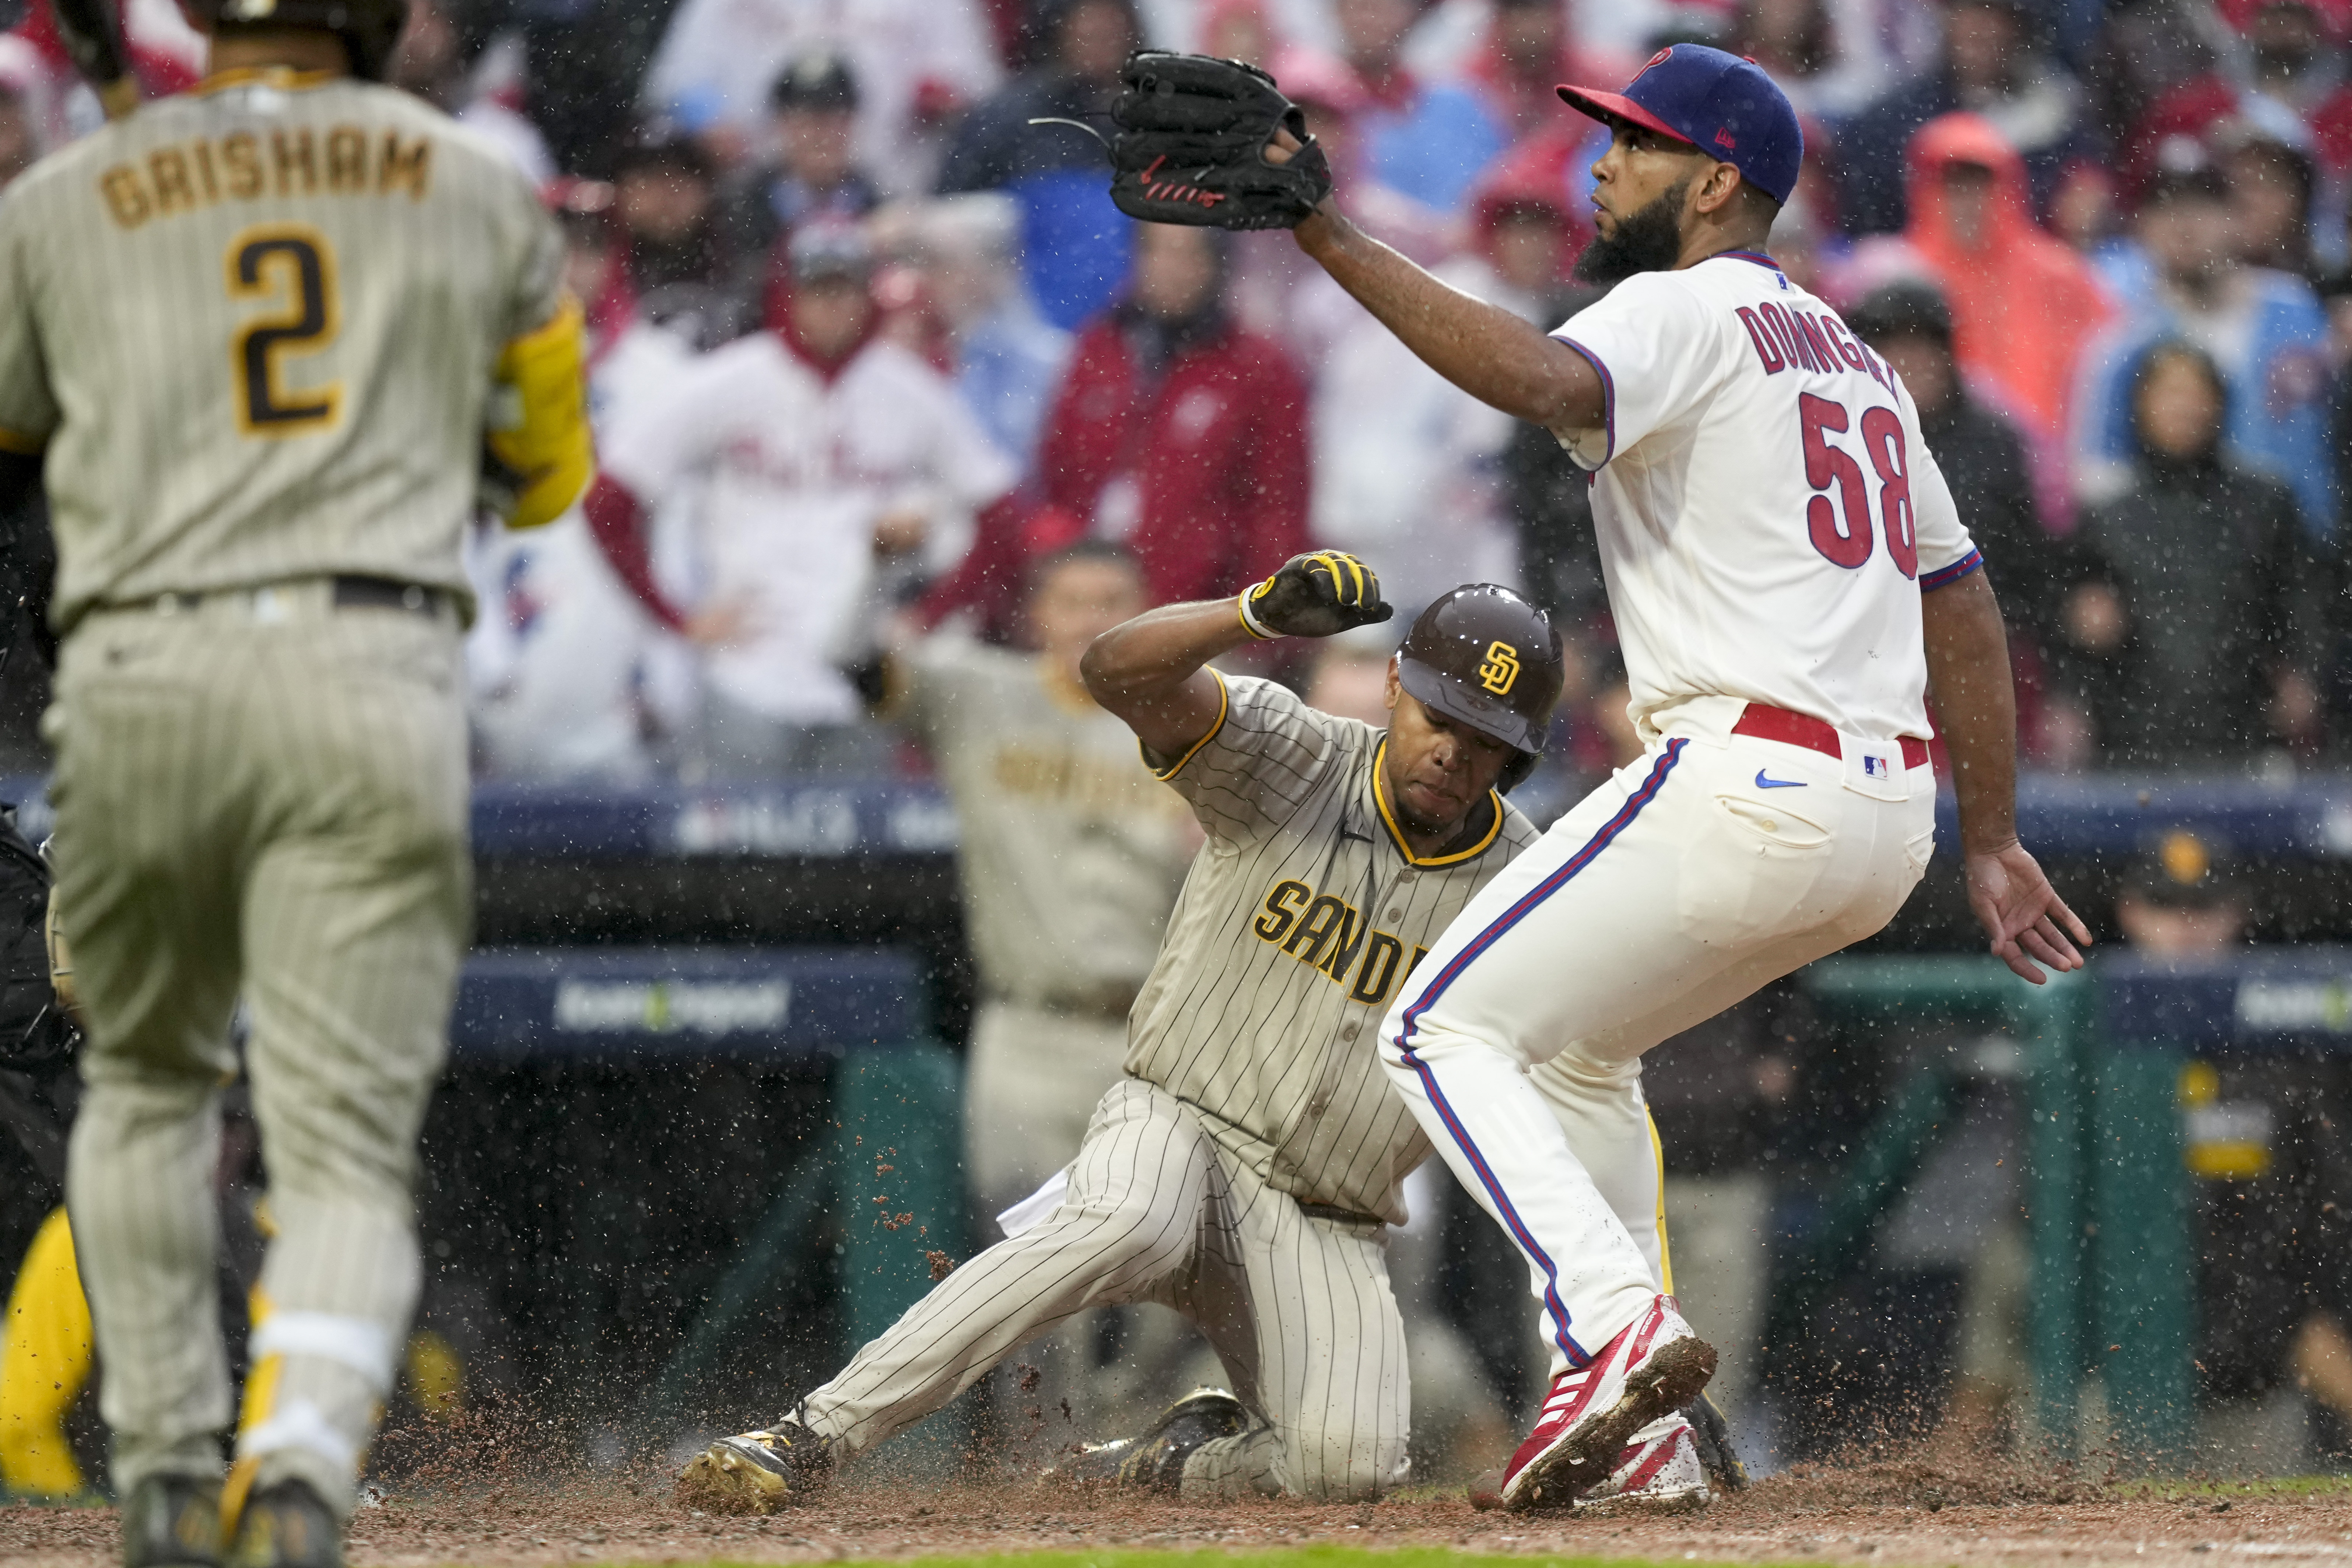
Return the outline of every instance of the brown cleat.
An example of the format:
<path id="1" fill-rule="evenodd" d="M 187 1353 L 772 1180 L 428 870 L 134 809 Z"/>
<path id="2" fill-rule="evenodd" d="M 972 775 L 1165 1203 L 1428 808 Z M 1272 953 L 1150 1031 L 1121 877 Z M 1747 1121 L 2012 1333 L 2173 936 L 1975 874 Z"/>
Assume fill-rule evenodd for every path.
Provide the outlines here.
<path id="1" fill-rule="evenodd" d="M 719 1513 L 763 1514 L 804 1502 L 829 1481 L 833 1458 L 826 1442 L 797 1423 L 787 1419 L 772 1427 L 719 1439 L 683 1468 L 676 1482 L 673 1498 L 681 1506 Z"/>
<path id="2" fill-rule="evenodd" d="M 1246 1410 L 1229 1391 L 1204 1387 L 1192 1392 L 1168 1408 L 1143 1436 L 1090 1445 L 1040 1474 L 1039 1484 L 1082 1486 L 1102 1485 L 1173 1496 L 1179 1492 L 1186 1461 L 1202 1444 L 1245 1431 L 1249 1419 Z"/>
<path id="3" fill-rule="evenodd" d="M 306 1482 L 291 1479 L 254 1492 L 244 1501 L 225 1561 L 230 1568 L 342 1568 L 342 1524 Z"/>
<path id="4" fill-rule="evenodd" d="M 215 1568 L 220 1561 L 219 1516 L 222 1485 L 219 1479 L 156 1475 L 137 1484 L 121 1511 L 122 1556 L 126 1568 Z"/>

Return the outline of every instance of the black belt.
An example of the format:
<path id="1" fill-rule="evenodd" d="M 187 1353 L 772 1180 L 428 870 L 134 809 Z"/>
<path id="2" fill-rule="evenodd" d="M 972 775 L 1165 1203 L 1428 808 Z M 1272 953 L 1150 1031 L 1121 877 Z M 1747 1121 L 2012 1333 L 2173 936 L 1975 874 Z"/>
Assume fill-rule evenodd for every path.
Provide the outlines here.
<path id="1" fill-rule="evenodd" d="M 334 609 L 394 609 L 436 618 L 449 601 L 447 591 L 394 579 L 359 574 L 337 574 L 331 578 L 331 603 Z M 196 608 L 208 595 L 203 592 L 166 592 L 131 608 L 152 608 L 166 614 Z M 234 591 L 239 593 L 257 593 L 274 585 L 263 584 L 253 589 Z"/>
<path id="2" fill-rule="evenodd" d="M 336 575 L 332 580 L 331 601 L 336 609 L 359 608 L 397 609 L 436 616 L 448 598 L 446 591 L 388 578 L 361 575 Z"/>
<path id="3" fill-rule="evenodd" d="M 1046 1012 L 1108 1022 L 1122 1022 L 1129 1016 L 1139 990 L 1135 984 L 1123 982 L 1107 982 L 1094 989 L 1054 992 L 1026 996 L 1007 995 L 992 998 L 1011 1005 L 1028 1007 Z"/>

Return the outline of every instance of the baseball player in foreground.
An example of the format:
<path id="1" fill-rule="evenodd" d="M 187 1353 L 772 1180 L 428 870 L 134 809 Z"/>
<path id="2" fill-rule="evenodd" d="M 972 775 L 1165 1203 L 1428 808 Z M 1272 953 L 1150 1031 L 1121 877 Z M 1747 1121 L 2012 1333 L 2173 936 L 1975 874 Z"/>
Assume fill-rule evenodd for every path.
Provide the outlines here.
<path id="1" fill-rule="evenodd" d="M 1556 1374 L 1536 1427 L 1507 1465 L 1498 1492 L 1507 1506 L 1556 1506 L 1618 1482 L 1628 1447 L 1702 1388 L 1716 1363 L 1665 1295 L 1655 1237 L 1656 1163 L 1640 1089 L 1641 1053 L 1770 981 L 1882 928 L 1920 878 L 1932 848 L 1934 792 L 1924 699 L 1931 687 L 1955 771 L 1969 898 L 1999 955 L 2024 979 L 2077 967 L 2088 933 L 2055 894 L 2014 831 L 2012 695 L 2000 610 L 1898 378 L 1825 306 L 1791 282 L 1762 248 L 1802 161 L 1798 120 L 1784 95 L 1754 63 L 1700 45 L 1660 50 L 1621 94 L 1563 86 L 1563 100 L 1613 130 L 1594 170 L 1596 237 L 1577 270 L 1613 291 L 1549 335 L 1444 284 L 1355 228 L 1330 202 L 1328 166 L 1269 79 L 1234 63 L 1146 53 L 1129 60 L 1113 197 L 1139 218 L 1293 229 L 1301 247 L 1432 367 L 1476 397 L 1550 430 L 1593 477 L 1595 528 L 1645 753 L 1575 807 L 1469 903 L 1400 993 L 1381 1026 L 1383 1064 L 1433 1143 L 1528 1258 Z"/>
<path id="2" fill-rule="evenodd" d="M 407 11 L 401 0 L 192 0 L 212 39 L 212 72 L 194 93 L 147 105 L 44 162 L 0 198 L 0 443 L 15 484 L 47 479 L 60 561 L 52 619 L 64 640 L 47 735 L 54 747 L 59 901 L 88 1031 L 86 1096 L 69 1146 L 67 1202 L 106 1373 L 103 1395 L 128 1564 L 329 1564 L 420 1284 L 412 1206 L 415 1137 L 437 1069 L 470 906 L 460 629 L 470 610 L 459 541 L 490 463 L 520 525 L 553 519 L 583 489 L 592 462 L 582 391 L 579 311 L 561 293 L 562 239 L 521 175 L 437 111 L 378 82 Z M 278 1221 L 259 1286 L 273 1311 L 250 1343 L 247 1426 L 223 1488 L 231 1394 L 215 1303 L 213 1181 L 231 1010 L 241 990 L 252 1014 L 247 1065 Z"/>
<path id="3" fill-rule="evenodd" d="M 1095 641 L 1082 664 L 1087 689 L 1136 732 L 1152 766 L 1192 808 L 1206 835 L 1129 1021 L 1126 1076 L 1101 1098 L 1075 1161 L 1038 1197 L 1047 1213 L 961 1266 L 773 1427 L 720 1440 L 687 1467 L 678 1491 L 704 1507 L 762 1510 L 804 1500 L 835 1467 L 943 1405 L 1022 1342 L 1099 1303 L 1156 1300 L 1195 1321 L 1234 1376 L 1236 1392 L 1202 1391 L 1175 1405 L 1147 1435 L 1082 1454 L 1064 1473 L 1200 1499 L 1280 1493 L 1322 1498 L 1373 1496 L 1403 1476 L 1409 1410 L 1403 1330 L 1386 1277 L 1383 1229 L 1403 1219 L 1399 1185 L 1430 1149 L 1407 1107 L 1390 1090 L 1374 1047 L 1379 1023 L 1429 941 L 1537 835 L 1499 794 L 1532 763 L 1563 679 L 1558 638 L 1543 613 L 1500 587 L 1456 588 L 1417 619 L 1390 668 L 1388 731 L 1318 712 L 1270 680 L 1220 676 L 1208 662 L 1265 636 L 1324 636 L 1388 618 L 1374 576 L 1350 556 L 1303 554 L 1235 599 L 1168 605 L 1125 623 Z"/>

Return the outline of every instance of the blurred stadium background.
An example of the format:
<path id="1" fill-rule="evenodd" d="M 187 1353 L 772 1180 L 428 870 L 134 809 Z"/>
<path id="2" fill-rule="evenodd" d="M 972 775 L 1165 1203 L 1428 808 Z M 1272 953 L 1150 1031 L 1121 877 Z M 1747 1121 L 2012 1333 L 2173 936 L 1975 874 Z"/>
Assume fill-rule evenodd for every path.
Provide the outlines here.
<path id="1" fill-rule="evenodd" d="M 951 670 L 1003 648 L 1061 658 L 1036 604 L 1072 543 L 1108 542 L 1134 605 L 1233 592 L 1310 542 L 1359 551 L 1384 574 L 1401 618 L 1457 580 L 1513 582 L 1549 607 L 1569 637 L 1572 679 L 1545 766 L 1516 798 L 1545 821 L 1625 755 L 1624 699 L 1579 476 L 1547 436 L 1486 414 L 1428 376 L 1275 235 L 1135 234 L 1108 205 L 1093 142 L 1030 118 L 1101 115 L 1129 46 L 1202 47 L 1262 61 L 1308 109 L 1357 220 L 1463 287 L 1550 324 L 1577 309 L 1592 132 L 1549 96 L 1555 80 L 1620 80 L 1663 41 L 1706 39 L 1762 60 L 1808 116 L 1808 172 L 1773 250 L 1903 372 L 2011 615 L 2021 697 L 2024 836 L 2102 942 L 2086 974 L 2033 994 L 1985 960 L 1948 852 L 1891 929 L 1653 1054 L 1679 1291 L 1727 1356 L 1718 1391 L 1759 1471 L 1878 1439 L 1945 1450 L 2115 1450 L 2135 1466 L 2297 1473 L 2352 1466 L 2352 632 L 2337 519 L 2352 451 L 2351 8 L 2320 0 L 418 0 L 396 77 L 510 151 L 562 219 L 593 331 L 599 426 L 646 506 L 476 542 L 477 939 L 425 1144 L 426 1310 L 408 1363 L 409 1421 L 494 1408 L 551 1423 L 581 1454 L 611 1460 L 765 1419 L 992 1233 L 964 1172 L 963 1068 L 975 1016 L 1004 994 L 972 956 L 962 823 L 926 725 L 892 704 L 907 669 Z M 1517 1263 L 1435 1167 L 1394 1255 L 1415 1342 L 1421 1473 L 1456 1476 L 1506 1449 L 1540 1374 Z M 765 332 L 808 370 L 804 426 L 717 451 L 655 454 L 710 356 Z M 0 181 L 96 121 L 37 0 L 0 43 Z M 44 639 L 21 616 L 0 668 L 0 795 L 42 837 Z M 0 1376 L 0 1482 L 24 1496 L 76 1495 L 95 1475 L 88 1392 L 55 1411 L 82 1458 L 62 1468 L 26 1461 L 26 1392 Z M 1389 644 L 1377 637 L 1254 666 L 1339 710 L 1365 711 Z M 32 1143 L 0 1139 L 0 1281 L 11 1277 L 58 1197 Z M 150 93 L 193 83 L 201 49 L 164 0 L 136 0 L 129 19 Z M 1144 1309 L 1089 1329 L 1094 1361 L 1149 1363 L 1134 1408 L 1182 1391 Z M 1031 758 L 996 783 L 1092 824 L 1094 774 Z M 5 520 L 5 600 L 36 603 L 48 566 L 38 513 Z M 1019 1422 L 1003 1388 L 938 1417 L 937 1463 Z M 258 1196 L 248 1151 L 223 1201 Z M 857 373 L 887 351 L 897 393 Z"/>

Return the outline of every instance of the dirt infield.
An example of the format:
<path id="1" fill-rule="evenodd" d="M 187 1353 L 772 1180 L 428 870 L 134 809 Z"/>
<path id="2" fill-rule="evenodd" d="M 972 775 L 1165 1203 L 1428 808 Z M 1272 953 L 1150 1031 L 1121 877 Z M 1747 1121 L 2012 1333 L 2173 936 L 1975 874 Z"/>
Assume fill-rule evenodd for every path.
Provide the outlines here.
<path id="1" fill-rule="evenodd" d="M 1006 1488 L 843 1485 L 821 1502 L 761 1521 L 702 1516 L 672 1506 L 658 1478 L 602 1485 L 499 1486 L 396 1495 L 358 1515 L 350 1556 L 354 1565 L 794 1562 L 1125 1547 L 1248 1549 L 1313 1544 L 1445 1547 L 1475 1553 L 1759 1563 L 1793 1561 L 1947 1568 L 2128 1563 L 2138 1568 L 2213 1568 L 2229 1558 L 2338 1563 L 2352 1560 L 2352 1488 L 2238 1488 L 2171 1496 L 2105 1485 L 1962 1475 L 1920 1465 L 1885 1463 L 1781 1475 L 1717 1502 L 1704 1513 L 1658 1521 L 1475 1513 L 1458 1495 L 1399 1497 L 1376 1504 L 1334 1505 L 1271 1500 L 1208 1507 Z M 69 1568 L 99 1568 L 117 1561 L 111 1510 L 0 1507 L 0 1560 Z"/>

